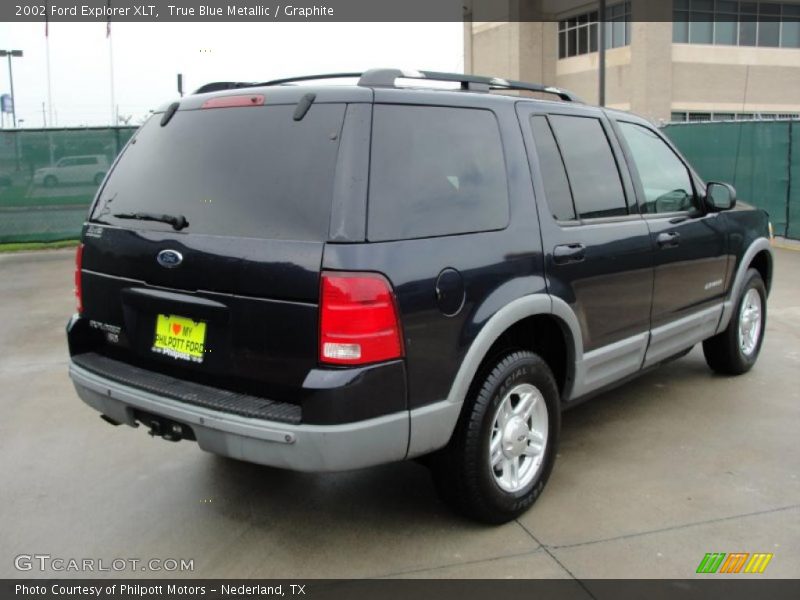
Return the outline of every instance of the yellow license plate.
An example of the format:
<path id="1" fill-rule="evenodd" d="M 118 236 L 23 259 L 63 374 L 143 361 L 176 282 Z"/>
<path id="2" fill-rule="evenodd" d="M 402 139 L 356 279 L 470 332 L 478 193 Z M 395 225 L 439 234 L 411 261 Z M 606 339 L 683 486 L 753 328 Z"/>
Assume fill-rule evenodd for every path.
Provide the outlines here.
<path id="1" fill-rule="evenodd" d="M 206 323 L 198 322 L 188 318 L 172 315 L 157 314 L 155 338 L 152 350 L 157 353 L 173 357 L 173 358 L 195 362 L 202 362 L 205 350 L 204 346 L 206 331 Z"/>

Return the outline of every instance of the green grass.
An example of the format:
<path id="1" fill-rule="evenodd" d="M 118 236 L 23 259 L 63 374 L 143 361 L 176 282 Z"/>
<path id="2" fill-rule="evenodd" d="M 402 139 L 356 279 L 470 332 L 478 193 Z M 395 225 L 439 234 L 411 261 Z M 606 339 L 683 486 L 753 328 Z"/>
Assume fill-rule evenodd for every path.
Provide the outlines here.
<path id="1" fill-rule="evenodd" d="M 38 250 L 50 250 L 55 249 L 75 247 L 79 244 L 79 240 L 61 240 L 63 241 L 47 242 L 32 242 L 8 243 L 0 244 L 0 253 L 5 252 L 12 252 Z"/>

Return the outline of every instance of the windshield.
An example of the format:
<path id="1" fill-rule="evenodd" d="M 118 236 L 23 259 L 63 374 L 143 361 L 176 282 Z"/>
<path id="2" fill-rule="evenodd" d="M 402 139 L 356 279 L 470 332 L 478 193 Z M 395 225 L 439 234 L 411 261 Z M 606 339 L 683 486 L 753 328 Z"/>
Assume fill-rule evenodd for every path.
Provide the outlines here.
<path id="1" fill-rule="evenodd" d="M 181 232 L 274 239 L 327 240 L 333 181 L 345 104 L 317 104 L 299 121 L 293 121 L 295 105 L 206 109 L 178 111 L 165 127 L 160 126 L 161 115 L 155 115 L 138 131 L 109 177 L 91 217 L 93 221 L 132 228 L 165 231 L 173 229 L 169 223 L 147 220 L 128 220 L 113 216 L 135 213 L 165 214 L 184 218 L 189 223 Z"/>

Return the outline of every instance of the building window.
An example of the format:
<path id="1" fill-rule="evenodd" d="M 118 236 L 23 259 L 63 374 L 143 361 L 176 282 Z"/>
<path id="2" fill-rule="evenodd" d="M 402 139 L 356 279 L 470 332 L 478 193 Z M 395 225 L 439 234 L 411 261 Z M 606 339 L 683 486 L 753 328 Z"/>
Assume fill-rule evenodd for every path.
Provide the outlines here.
<path id="1" fill-rule="evenodd" d="M 722 112 L 704 112 L 682 111 L 673 111 L 670 118 L 671 122 L 697 122 L 710 121 L 753 120 L 796 119 L 800 118 L 800 113 L 744 113 Z"/>
<path id="2" fill-rule="evenodd" d="M 743 2 L 728 0 L 674 0 L 673 27 L 673 43 L 679 43 L 800 48 L 800 5 L 771 2 Z"/>
<path id="3" fill-rule="evenodd" d="M 564 58 L 596 52 L 598 48 L 599 33 L 598 28 L 598 10 L 567 18 L 559 21 L 559 58 Z M 606 7 L 606 18 L 604 23 L 606 40 L 606 48 L 614 48 L 629 45 L 630 39 L 631 2 L 627 1 Z"/>

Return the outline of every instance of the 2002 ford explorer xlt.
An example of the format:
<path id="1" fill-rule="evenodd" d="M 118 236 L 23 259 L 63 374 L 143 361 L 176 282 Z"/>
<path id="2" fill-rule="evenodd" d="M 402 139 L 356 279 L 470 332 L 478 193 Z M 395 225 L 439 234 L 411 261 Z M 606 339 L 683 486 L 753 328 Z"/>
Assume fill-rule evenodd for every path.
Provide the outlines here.
<path id="1" fill-rule="evenodd" d="M 343 470 L 425 456 L 442 497 L 462 513 L 487 522 L 505 522 L 526 510 L 539 496 L 554 465 L 562 410 L 702 344 L 709 367 L 722 374 L 743 374 L 755 363 L 763 340 L 772 263 L 766 212 L 738 203 L 730 185 L 703 182 L 669 141 L 646 121 L 626 113 L 584 105 L 565 90 L 499 79 L 441 73 L 379 69 L 324 77 L 360 76 L 356 85 L 310 85 L 308 77 L 262 83 L 213 83 L 157 112 L 136 133 L 105 177 L 84 226 L 76 266 L 77 313 L 69 323 L 70 373 L 80 397 L 113 424 L 144 425 L 162 438 L 196 440 L 202 449 L 238 459 L 301 471 Z M 552 101 L 492 92 L 496 89 L 556 96 Z M 424 88 L 432 80 L 451 82 L 453 89 Z M 415 79 L 417 88 L 397 85 Z"/>

